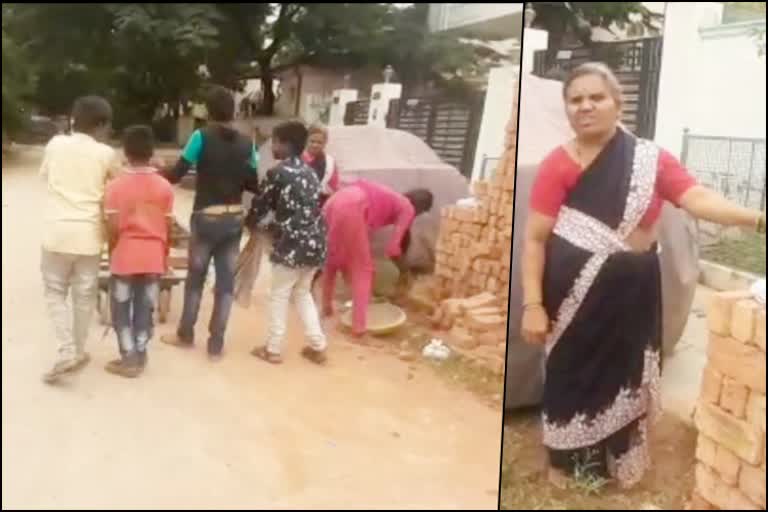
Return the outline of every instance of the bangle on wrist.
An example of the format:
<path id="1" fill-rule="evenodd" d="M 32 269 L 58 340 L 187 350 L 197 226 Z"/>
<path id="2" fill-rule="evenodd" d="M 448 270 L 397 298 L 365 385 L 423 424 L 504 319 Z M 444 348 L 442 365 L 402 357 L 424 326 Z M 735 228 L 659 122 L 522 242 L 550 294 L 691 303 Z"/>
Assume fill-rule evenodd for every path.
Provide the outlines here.
<path id="1" fill-rule="evenodd" d="M 531 303 L 527 303 L 523 304 L 523 308 L 522 306 L 523 311 L 527 311 L 527 310 L 532 308 L 539 307 L 543 308 L 543 303 L 541 302 L 529 302 Z"/>

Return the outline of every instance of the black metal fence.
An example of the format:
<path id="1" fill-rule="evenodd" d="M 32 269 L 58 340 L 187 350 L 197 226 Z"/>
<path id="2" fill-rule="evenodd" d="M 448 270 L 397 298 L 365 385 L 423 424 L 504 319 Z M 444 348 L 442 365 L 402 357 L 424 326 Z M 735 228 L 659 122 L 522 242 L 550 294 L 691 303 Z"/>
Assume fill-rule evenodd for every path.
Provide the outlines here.
<path id="1" fill-rule="evenodd" d="M 639 136 L 652 139 L 655 131 L 656 112 L 661 61 L 662 37 L 655 37 L 628 41 L 596 43 L 588 47 L 579 47 L 543 50 L 534 53 L 534 74 L 544 78 L 562 80 L 569 71 L 581 64 L 592 61 L 598 61 L 607 64 L 615 73 L 623 88 L 624 103 L 623 122 L 627 127 Z"/>
<path id="2" fill-rule="evenodd" d="M 728 198 L 746 207 L 766 209 L 766 139 L 724 137 L 695 135 L 685 131 L 683 140 L 682 161 L 701 183 L 718 191 Z"/>
<path id="3" fill-rule="evenodd" d="M 344 120 L 344 125 L 362 125 L 367 123 L 370 107 L 370 99 L 362 99 L 356 101 L 347 103 L 345 111 Z"/>
<path id="4" fill-rule="evenodd" d="M 456 167 L 464 176 L 471 177 L 483 109 L 484 95 L 478 95 L 468 98 L 457 98 L 436 96 L 396 99 L 391 101 L 386 122 L 387 127 L 406 131 L 417 136 L 427 143 L 444 161 Z M 347 104 L 345 115 L 345 125 L 367 124 L 370 101 L 365 99 Z"/>

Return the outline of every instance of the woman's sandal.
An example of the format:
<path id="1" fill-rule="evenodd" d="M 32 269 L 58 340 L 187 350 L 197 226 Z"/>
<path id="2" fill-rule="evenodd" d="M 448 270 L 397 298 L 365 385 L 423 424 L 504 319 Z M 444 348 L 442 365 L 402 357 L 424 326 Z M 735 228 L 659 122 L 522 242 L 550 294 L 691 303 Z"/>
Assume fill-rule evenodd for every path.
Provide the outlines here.
<path id="1" fill-rule="evenodd" d="M 273 354 L 268 351 L 266 346 L 260 346 L 255 348 L 251 351 L 251 355 L 271 364 L 281 364 L 283 361 L 281 355 Z"/>
<path id="2" fill-rule="evenodd" d="M 301 352 L 302 357 L 303 357 L 311 362 L 316 364 L 321 365 L 325 364 L 327 360 L 327 356 L 325 351 L 316 350 L 311 347 L 304 347 Z"/>

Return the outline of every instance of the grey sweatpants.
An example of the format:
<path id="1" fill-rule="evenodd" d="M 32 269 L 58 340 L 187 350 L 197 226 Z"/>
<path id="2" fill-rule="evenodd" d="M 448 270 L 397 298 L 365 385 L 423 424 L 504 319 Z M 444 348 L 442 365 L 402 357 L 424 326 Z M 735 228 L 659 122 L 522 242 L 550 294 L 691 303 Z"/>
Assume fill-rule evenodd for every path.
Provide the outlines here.
<path id="1" fill-rule="evenodd" d="M 45 291 L 45 297 L 49 316 L 53 324 L 58 343 L 58 360 L 62 362 L 72 361 L 83 355 L 90 324 L 96 302 L 100 261 L 100 255 L 78 255 L 53 252 L 42 250 L 41 269 Z M 72 311 L 66 301 L 71 291 Z"/>

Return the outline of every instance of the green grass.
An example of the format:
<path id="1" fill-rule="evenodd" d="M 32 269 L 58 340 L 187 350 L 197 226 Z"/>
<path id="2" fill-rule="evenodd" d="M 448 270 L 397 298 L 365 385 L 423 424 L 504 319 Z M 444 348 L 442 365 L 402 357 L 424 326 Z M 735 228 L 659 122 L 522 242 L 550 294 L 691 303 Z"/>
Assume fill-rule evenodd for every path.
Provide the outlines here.
<path id="1" fill-rule="evenodd" d="M 702 250 L 702 257 L 707 260 L 740 270 L 745 271 L 762 276 L 766 276 L 766 236 L 752 233 L 744 235 L 741 239 L 731 240 L 727 239 Z"/>

